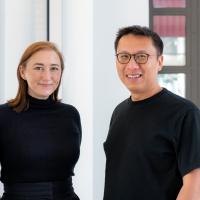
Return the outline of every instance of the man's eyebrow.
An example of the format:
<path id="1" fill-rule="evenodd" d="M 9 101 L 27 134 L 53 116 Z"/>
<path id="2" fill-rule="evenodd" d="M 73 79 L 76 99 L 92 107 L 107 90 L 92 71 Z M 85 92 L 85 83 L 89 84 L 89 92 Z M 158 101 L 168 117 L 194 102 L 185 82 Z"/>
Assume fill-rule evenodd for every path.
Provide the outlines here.
<path id="1" fill-rule="evenodd" d="M 50 64 L 50 66 L 61 66 L 58 64 Z"/>
<path id="2" fill-rule="evenodd" d="M 133 54 L 144 53 L 149 53 L 145 50 L 140 50 L 136 52 Z M 132 54 L 130 52 L 126 51 L 121 51 L 118 53 L 125 53 Z"/>
<path id="3" fill-rule="evenodd" d="M 138 51 L 134 54 L 141 53 L 147 53 L 147 51 L 145 50 L 140 50 Z"/>

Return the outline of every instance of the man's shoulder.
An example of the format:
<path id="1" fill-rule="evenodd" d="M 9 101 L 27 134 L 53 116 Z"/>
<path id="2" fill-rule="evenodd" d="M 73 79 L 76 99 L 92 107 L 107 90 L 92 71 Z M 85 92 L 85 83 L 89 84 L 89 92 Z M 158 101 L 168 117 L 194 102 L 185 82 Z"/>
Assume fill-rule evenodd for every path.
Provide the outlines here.
<path id="1" fill-rule="evenodd" d="M 187 110 L 199 110 L 199 109 L 195 103 L 194 103 L 190 100 L 176 94 L 169 91 L 170 90 L 165 89 L 165 95 L 166 103 L 167 103 L 172 106 L 176 106 L 182 109 Z"/>
<path id="2" fill-rule="evenodd" d="M 126 99 L 121 102 L 116 106 L 114 110 L 121 110 L 122 108 L 122 110 L 128 106 L 131 100 L 130 101 L 130 97 Z"/>
<path id="3" fill-rule="evenodd" d="M 123 115 L 123 113 L 127 113 L 128 109 L 129 111 L 130 98 L 128 98 L 124 100 L 117 105 L 113 111 L 112 116 L 112 118 L 116 118 L 115 117 Z"/>

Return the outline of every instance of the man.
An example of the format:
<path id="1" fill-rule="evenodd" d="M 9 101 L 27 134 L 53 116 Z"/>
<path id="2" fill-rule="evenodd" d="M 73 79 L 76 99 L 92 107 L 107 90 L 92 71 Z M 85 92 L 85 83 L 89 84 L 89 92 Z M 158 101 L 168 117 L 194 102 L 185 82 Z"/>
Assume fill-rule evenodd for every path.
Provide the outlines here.
<path id="1" fill-rule="evenodd" d="M 130 97 L 118 105 L 114 111 L 111 119 L 109 132 L 104 147 L 107 159 L 106 164 L 106 174 L 105 181 L 104 200 L 200 200 L 200 111 L 193 103 L 172 93 L 166 89 L 161 87 L 157 81 L 157 74 L 162 69 L 163 61 L 163 43 L 160 37 L 156 33 L 145 27 L 137 26 L 131 26 L 120 29 L 115 40 L 116 63 L 118 74 L 121 80 L 131 93 Z"/>

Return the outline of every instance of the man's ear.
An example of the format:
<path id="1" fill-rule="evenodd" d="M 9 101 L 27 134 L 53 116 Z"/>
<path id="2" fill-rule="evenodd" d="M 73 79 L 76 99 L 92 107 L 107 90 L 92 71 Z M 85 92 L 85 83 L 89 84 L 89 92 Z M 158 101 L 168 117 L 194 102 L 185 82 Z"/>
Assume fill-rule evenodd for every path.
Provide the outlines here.
<path id="1" fill-rule="evenodd" d="M 25 73 L 25 67 L 22 65 L 20 65 L 19 69 L 20 75 L 22 79 L 26 80 Z"/>
<path id="2" fill-rule="evenodd" d="M 164 59 L 162 54 L 160 57 L 159 55 L 158 61 L 159 65 L 158 68 L 158 72 L 162 70 L 163 68 L 163 61 Z"/>

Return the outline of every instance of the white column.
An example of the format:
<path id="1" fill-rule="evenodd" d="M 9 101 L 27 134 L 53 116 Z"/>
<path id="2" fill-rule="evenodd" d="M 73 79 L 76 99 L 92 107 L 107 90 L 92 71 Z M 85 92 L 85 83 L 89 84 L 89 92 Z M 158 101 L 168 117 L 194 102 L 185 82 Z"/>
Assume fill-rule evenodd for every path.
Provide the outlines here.
<path id="1" fill-rule="evenodd" d="M 9 99 L 15 97 L 17 90 L 18 86 L 17 77 L 17 66 L 22 53 L 29 44 L 35 41 L 40 40 L 46 40 L 46 1 L 36 0 L 19 0 L 15 1 L 11 0 L 0 0 L 0 48 L 0 103 L 4 103 Z M 0 195 L 2 192 L 2 185 L 0 185 Z"/>
<path id="2" fill-rule="evenodd" d="M 79 110 L 81 117 L 83 134 L 82 136 L 81 153 L 80 158 L 76 166 L 75 171 L 74 186 L 81 200 L 94 200 L 92 196 L 93 192 L 93 143 L 92 145 L 93 137 L 93 32 L 93 18 L 92 14 L 93 4 L 92 0 L 64 0 L 62 6 L 63 10 L 62 25 L 63 29 L 62 36 L 62 47 L 65 59 L 65 68 L 62 87 L 62 97 L 64 102 L 71 103 Z"/>
<path id="3" fill-rule="evenodd" d="M 5 99 L 5 92 L 4 88 L 5 76 L 5 68 L 4 70 L 5 62 L 5 51 L 4 53 L 5 48 L 5 44 L 4 40 L 5 36 L 5 3 L 4 1 L 0 1 L 0 31 L 1 29 L 0 34 L 0 45 L 1 43 L 0 48 L 0 104 L 3 103 L 4 103 Z"/>
<path id="4" fill-rule="evenodd" d="M 16 75 L 16 71 L 18 63 L 22 53 L 29 44 L 35 41 L 40 40 L 46 39 L 46 31 L 44 31 L 46 28 L 46 13 L 41 11 L 46 9 L 46 2 L 42 3 L 38 0 L 20 0 L 16 1 L 10 0 L 6 0 L 5 3 L 5 35 L 4 39 L 5 43 L 4 55 L 5 61 L 4 65 L 5 71 L 4 87 L 5 95 L 5 100 L 15 97 L 17 90 L 18 84 Z M 41 12 L 39 14 L 38 8 Z"/>
<path id="5" fill-rule="evenodd" d="M 50 0 L 50 16 L 49 22 L 50 20 L 50 30 L 49 37 L 50 35 L 50 40 L 58 45 L 61 50 L 62 46 L 62 14 L 62 1 L 54 0 Z"/>
<path id="6" fill-rule="evenodd" d="M 5 53 L 4 55 L 5 44 L 4 40 L 5 36 L 5 5 L 4 1 L 0 1 L 0 32 L 0 63 L 0 104 L 5 102 L 5 93 L 4 89 L 5 75 L 4 69 L 5 61 L 5 57 L 4 59 Z M 3 187 L 1 183 L 0 184 L 0 194 L 2 193 L 3 189 Z M 1 171 L 1 166 L 0 169 Z"/>

